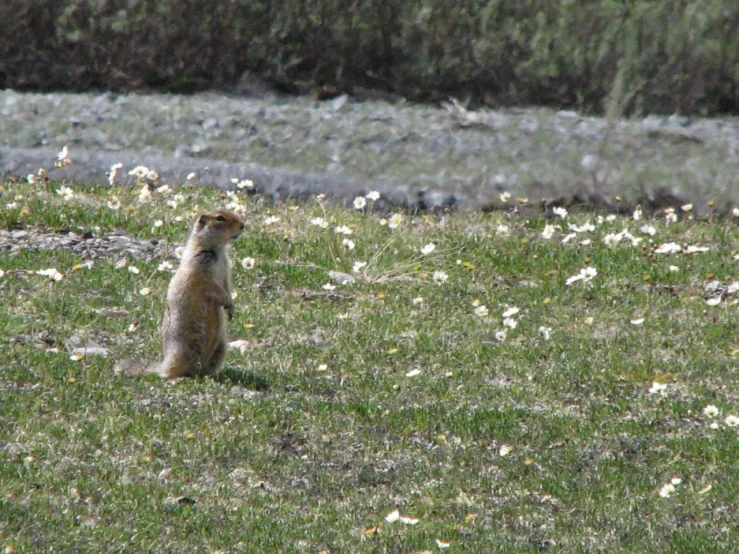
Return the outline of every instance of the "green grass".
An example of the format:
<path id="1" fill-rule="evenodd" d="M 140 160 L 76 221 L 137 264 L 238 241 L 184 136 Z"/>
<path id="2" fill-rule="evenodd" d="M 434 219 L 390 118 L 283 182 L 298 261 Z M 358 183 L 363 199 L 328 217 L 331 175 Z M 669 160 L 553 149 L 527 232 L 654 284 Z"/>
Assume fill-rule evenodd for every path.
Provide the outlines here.
<path id="1" fill-rule="evenodd" d="M 738 541 L 737 429 L 725 417 L 739 414 L 737 293 L 726 291 L 718 305 L 706 304 L 706 284 L 717 279 L 726 287 L 734 281 L 739 230 L 731 221 L 666 221 L 663 213 L 650 222 L 656 233 L 649 237 L 632 219 L 601 220 L 586 212 L 551 221 L 513 213 L 405 217 L 397 230 L 381 224 L 381 218 L 320 203 L 269 206 L 243 197 L 248 231 L 233 247 L 237 315 L 229 325 L 231 338 L 246 341 L 229 352 L 224 370 L 215 378 L 165 383 L 154 378 L 122 379 L 112 375 L 113 360 L 126 356 L 159 357 L 157 326 L 170 273 L 156 270 L 162 259 L 128 259 L 140 272 L 115 267 L 121 256 L 98 256 L 92 268 L 80 267 L 87 259 L 67 249 L 0 254 L 0 338 L 0 544 L 20 552 L 437 552 L 437 540 L 451 544 L 446 552 L 729 552 Z M 155 239 L 174 246 L 185 240 L 193 214 L 232 202 L 212 191 L 180 189 L 141 206 L 134 191 L 75 186 L 75 198 L 64 201 L 51 185 L 4 184 L 0 228 L 85 233 L 101 238 L 124 230 L 140 241 Z M 72 337 L 109 348 L 109 356 L 72 359 L 66 345 Z M 351 284 L 325 290 L 329 270 L 350 273 L 356 261 L 370 262 Z M 710 247 L 695 254 L 656 254 L 656 247 L 667 242 Z M 606 246 L 604 236 L 626 228 L 642 242 Z M 596 229 L 563 242 L 568 223 L 596 222 Z M 589 265 L 598 271 L 590 283 L 565 281 Z M 54 267 L 65 276 L 56 283 L 34 272 Z M 503 311 L 519 308 L 504 340 Z M 667 499 L 658 492 L 675 477 L 682 480 Z M 385 521 L 395 509 L 418 524 Z M 177 192 L 186 195 L 175 209 L 164 203 Z M 560 226 L 551 239 L 541 237 L 547 223 Z M 106 207 L 111 193 L 121 198 L 121 210 Z M 309 223 L 316 216 L 332 222 L 326 230 Z M 333 232 L 337 224 L 352 227 L 351 237 Z M 248 255 L 256 260 L 251 270 L 239 263 Z M 441 285 L 432 278 L 438 270 L 449 276 Z M 707 405 L 718 407 L 718 417 L 704 414 Z M 425 256 L 419 250 L 429 242 L 437 248 Z M 356 242 L 354 251 L 341 244 L 344 237 Z M 667 388 L 650 394 L 655 381 Z M 267 214 L 280 219 L 265 225 Z"/>

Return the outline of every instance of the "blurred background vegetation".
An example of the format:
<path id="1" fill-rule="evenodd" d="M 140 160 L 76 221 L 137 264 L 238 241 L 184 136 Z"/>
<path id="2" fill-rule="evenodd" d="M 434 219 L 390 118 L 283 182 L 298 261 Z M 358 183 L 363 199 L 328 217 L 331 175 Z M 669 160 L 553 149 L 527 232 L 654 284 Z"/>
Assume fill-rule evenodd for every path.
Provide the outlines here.
<path id="1" fill-rule="evenodd" d="M 739 113 L 739 1 L 730 0 L 199 0 L 1 0 L 0 5 L 0 88 L 41 91 L 60 90 L 78 91 L 89 90 L 193 92 L 212 88 L 252 94 L 268 89 L 328 96 L 343 92 L 359 94 L 396 94 L 417 101 L 436 101 L 453 96 L 470 100 L 471 106 L 546 105 L 604 113 L 616 94 L 621 114 L 664 113 L 696 114 Z"/>

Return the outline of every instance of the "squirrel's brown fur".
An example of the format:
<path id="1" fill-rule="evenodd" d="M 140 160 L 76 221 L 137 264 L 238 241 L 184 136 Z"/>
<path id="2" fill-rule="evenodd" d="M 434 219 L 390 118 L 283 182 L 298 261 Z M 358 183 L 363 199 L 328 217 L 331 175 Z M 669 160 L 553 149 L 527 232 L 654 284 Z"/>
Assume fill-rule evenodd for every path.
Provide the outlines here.
<path id="1" fill-rule="evenodd" d="M 214 374 L 221 368 L 225 355 L 227 346 L 225 314 L 231 319 L 235 309 L 232 299 L 230 277 L 232 267 L 225 247 L 243 232 L 244 222 L 242 218 L 231 212 L 219 210 L 205 213 L 199 216 L 195 222 L 184 250 L 180 264 L 168 287 L 165 310 L 161 328 L 163 343 L 163 360 L 159 363 L 145 363 L 135 360 L 125 360 L 117 363 L 114 371 L 128 375 L 139 375 L 143 373 L 154 373 L 167 379 L 189 376 Z"/>

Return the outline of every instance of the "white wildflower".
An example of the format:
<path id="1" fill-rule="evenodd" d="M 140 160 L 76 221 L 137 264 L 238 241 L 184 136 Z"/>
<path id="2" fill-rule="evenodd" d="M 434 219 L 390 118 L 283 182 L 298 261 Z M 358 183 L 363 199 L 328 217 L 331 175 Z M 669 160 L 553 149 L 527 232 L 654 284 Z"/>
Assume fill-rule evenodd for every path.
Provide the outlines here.
<path id="1" fill-rule="evenodd" d="M 323 218 L 321 217 L 317 217 L 310 220 L 310 224 L 317 226 L 324 229 L 328 227 L 330 223 Z"/>
<path id="2" fill-rule="evenodd" d="M 637 246 L 641 243 L 643 239 L 634 236 L 626 230 L 625 229 L 622 231 L 624 238 L 625 238 L 630 241 L 632 246 L 636 247 Z"/>
<path id="3" fill-rule="evenodd" d="M 147 167 L 143 166 L 136 166 L 135 168 L 130 171 L 129 171 L 128 175 L 131 175 L 137 177 L 138 179 L 142 179 L 149 173 L 149 169 Z"/>
<path id="4" fill-rule="evenodd" d="M 140 203 L 145 203 L 151 200 L 151 191 L 148 185 L 144 185 L 139 192 L 138 198 Z"/>
<path id="5" fill-rule="evenodd" d="M 389 523 L 393 523 L 399 521 L 400 517 L 400 512 L 396 509 L 388 514 L 385 518 L 385 520 Z"/>
<path id="6" fill-rule="evenodd" d="M 365 197 L 371 201 L 375 201 L 379 199 L 381 194 L 377 191 L 370 191 Z"/>
<path id="7" fill-rule="evenodd" d="M 58 282 L 63 279 L 64 275 L 54 268 L 43 270 L 39 270 L 35 272 L 36 274 L 48 277 L 50 280 Z"/>
<path id="8" fill-rule="evenodd" d="M 352 229 L 345 225 L 341 225 L 343 226 L 338 226 L 334 228 L 334 233 L 339 234 L 350 235 L 353 233 Z"/>
<path id="9" fill-rule="evenodd" d="M 234 212 L 240 215 L 244 216 L 246 213 L 246 206 L 238 202 L 231 202 L 226 205 L 226 209 Z"/>
<path id="10" fill-rule="evenodd" d="M 704 415 L 705 415 L 710 418 L 713 418 L 719 415 L 719 411 L 717 407 L 714 405 L 708 405 L 704 407 L 703 411 Z"/>
<path id="11" fill-rule="evenodd" d="M 623 237 L 623 233 L 610 233 L 603 237 L 603 241 L 605 245 L 612 248 L 619 244 Z"/>
<path id="12" fill-rule="evenodd" d="M 366 198 L 364 197 L 359 196 L 354 199 L 353 203 L 353 207 L 356 209 L 360 210 L 366 207 L 367 201 L 366 203 Z"/>
<path id="13" fill-rule="evenodd" d="M 62 186 L 57 190 L 57 194 L 63 197 L 64 200 L 67 201 L 72 200 L 74 197 L 74 192 L 71 188 L 66 186 Z"/>
<path id="14" fill-rule="evenodd" d="M 422 255 L 427 255 L 431 253 L 435 250 L 436 247 L 434 243 L 429 243 L 422 247 L 420 251 Z"/>
<path id="15" fill-rule="evenodd" d="M 445 272 L 441 271 L 435 271 L 432 276 L 433 281 L 440 285 L 444 283 L 448 280 L 448 276 Z"/>
<path id="16" fill-rule="evenodd" d="M 544 239 L 551 239 L 555 231 L 555 226 L 553 225 L 545 225 L 541 235 Z"/>
<path id="17" fill-rule="evenodd" d="M 597 271 L 595 268 L 588 266 L 588 267 L 581 269 L 577 275 L 570 277 L 566 281 L 566 285 L 570 285 L 573 283 L 578 281 L 589 282 L 597 275 Z"/>
<path id="18" fill-rule="evenodd" d="M 508 318 L 512 317 L 520 312 L 520 309 L 516 307 L 509 307 L 508 309 L 503 312 L 502 317 L 504 318 Z"/>
<path id="19" fill-rule="evenodd" d="M 402 223 L 403 222 L 403 218 L 402 214 L 400 214 L 396 213 L 391 216 L 388 222 L 388 227 L 391 229 L 395 229 L 399 227 Z"/>
<path id="20" fill-rule="evenodd" d="M 657 254 L 669 254 L 678 253 L 682 251 L 682 247 L 676 243 L 665 243 L 656 248 L 654 252 Z"/>
<path id="21" fill-rule="evenodd" d="M 506 318 L 504 319 L 503 320 L 503 325 L 511 329 L 515 329 L 517 326 L 517 322 L 515 319 L 511 318 Z"/>
<path id="22" fill-rule="evenodd" d="M 254 258 L 252 257 L 246 257 L 242 259 L 241 258 L 240 263 L 243 269 L 248 270 L 254 268 L 256 262 Z"/>
<path id="23" fill-rule="evenodd" d="M 342 243 L 347 249 L 352 250 L 355 248 L 355 243 L 351 239 L 345 238 L 342 241 Z"/>
<path id="24" fill-rule="evenodd" d="M 669 483 L 662 486 L 659 491 L 659 496 L 663 498 L 668 498 L 674 494 L 675 490 L 675 486 L 670 483 Z"/>
<path id="25" fill-rule="evenodd" d="M 580 226 L 568 222 L 568 228 L 573 231 L 578 233 L 591 232 L 595 230 L 595 225 L 591 222 L 587 222 Z"/>

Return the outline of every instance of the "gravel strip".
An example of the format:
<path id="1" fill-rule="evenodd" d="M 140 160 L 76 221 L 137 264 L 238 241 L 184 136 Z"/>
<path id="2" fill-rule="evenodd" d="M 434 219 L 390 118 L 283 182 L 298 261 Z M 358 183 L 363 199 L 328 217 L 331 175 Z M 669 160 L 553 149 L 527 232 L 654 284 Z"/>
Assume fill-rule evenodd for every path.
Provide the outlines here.
<path id="1" fill-rule="evenodd" d="M 195 173 L 194 183 L 228 189 L 231 178 L 252 178 L 261 193 L 276 199 L 325 193 L 343 203 L 370 190 L 380 190 L 392 206 L 482 208 L 499 208 L 501 192 L 528 199 L 528 203 L 595 203 L 607 209 L 626 209 L 639 202 L 661 206 L 664 199 L 695 203 L 696 214 L 711 210 L 727 211 L 739 201 L 739 118 L 689 119 L 674 116 L 612 121 L 571 112 L 535 108 L 469 111 L 455 101 L 436 106 L 376 101 L 358 102 L 345 95 L 322 103 L 303 97 L 240 98 L 209 93 L 196 95 L 26 94 L 0 90 L 0 175 L 21 175 L 52 166 L 56 152 L 66 145 L 75 164 L 50 175 L 79 182 L 106 182 L 110 165 L 121 162 L 126 170 L 140 164 L 156 169 L 166 183 L 184 183 L 188 174 Z"/>
<path id="2" fill-rule="evenodd" d="M 177 245 L 168 245 L 156 240 L 141 240 L 127 234 L 120 233 L 102 236 L 96 236 L 90 232 L 81 235 L 73 232 L 50 232 L 37 228 L 6 230 L 0 229 L 0 251 L 6 254 L 15 255 L 22 251 L 51 250 L 65 249 L 80 255 L 86 259 L 115 259 L 132 258 L 146 261 L 168 257 L 175 259 L 172 254 Z"/>

